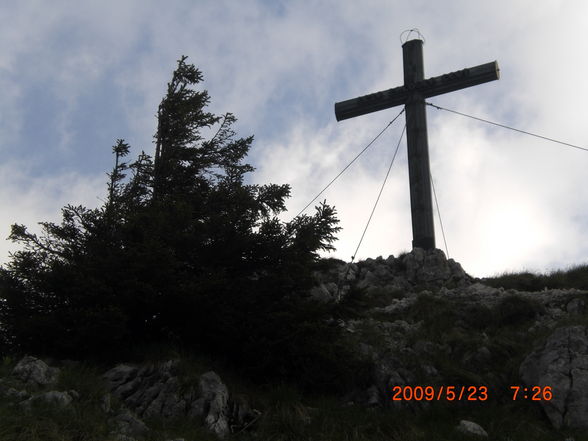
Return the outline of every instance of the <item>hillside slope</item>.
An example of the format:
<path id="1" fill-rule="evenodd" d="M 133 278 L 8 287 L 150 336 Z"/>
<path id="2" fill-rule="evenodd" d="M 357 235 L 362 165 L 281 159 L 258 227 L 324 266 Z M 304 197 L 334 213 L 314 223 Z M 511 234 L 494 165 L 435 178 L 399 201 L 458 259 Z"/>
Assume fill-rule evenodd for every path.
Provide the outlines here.
<path id="1" fill-rule="evenodd" d="M 403 256 L 373 259 L 351 264 L 333 260 L 323 260 L 321 271 L 315 274 L 316 286 L 309 294 L 316 302 L 332 305 L 331 325 L 343 329 L 345 342 L 366 364 L 368 370 L 359 372 L 355 386 L 327 396 L 274 381 L 252 383 L 241 375 L 239 367 L 170 348 L 147 349 L 114 367 L 74 361 L 39 359 L 18 354 L 4 357 L 0 385 L 0 440 L 205 440 L 221 438 L 239 440 L 440 440 L 483 439 L 519 441 L 529 440 L 588 440 L 588 291 L 576 288 L 549 288 L 536 292 L 499 287 L 498 280 L 475 280 L 439 250 L 425 251 L 417 249 Z"/>

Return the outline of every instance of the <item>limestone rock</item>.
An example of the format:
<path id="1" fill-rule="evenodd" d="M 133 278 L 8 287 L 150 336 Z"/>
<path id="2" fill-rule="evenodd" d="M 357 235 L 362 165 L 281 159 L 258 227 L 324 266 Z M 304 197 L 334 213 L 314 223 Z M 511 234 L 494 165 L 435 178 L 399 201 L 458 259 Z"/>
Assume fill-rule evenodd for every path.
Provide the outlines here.
<path id="1" fill-rule="evenodd" d="M 505 291 L 501 288 L 496 288 L 485 285 L 479 282 L 476 282 L 464 289 L 466 290 L 464 291 L 474 296 L 481 297 L 490 297 L 497 296 L 503 293 Z"/>
<path id="2" fill-rule="evenodd" d="M 104 374 L 112 394 L 120 398 L 128 408 L 132 410 L 140 418 L 158 417 L 165 418 L 172 418 L 184 416 L 203 418 L 205 424 L 208 429 L 220 437 L 224 437 L 229 434 L 231 411 L 229 407 L 229 392 L 217 374 L 211 371 L 200 376 L 197 390 L 182 391 L 177 374 L 177 361 L 171 360 L 161 364 L 138 367 L 126 365 L 119 365 Z M 237 416 L 244 418 L 245 409 L 241 409 Z"/>
<path id="3" fill-rule="evenodd" d="M 79 397 L 79 394 L 75 391 L 70 391 L 66 392 L 60 391 L 50 391 L 43 393 L 34 395 L 28 399 L 20 403 L 25 409 L 30 409 L 31 405 L 36 402 L 44 402 L 57 407 L 67 407 L 71 404 L 74 399 Z"/>
<path id="4" fill-rule="evenodd" d="M 465 272 L 460 264 L 451 259 L 447 259 L 443 251 L 438 249 L 426 250 L 415 248 L 412 252 L 397 258 L 390 256 L 386 259 L 379 257 L 375 259 L 369 259 L 355 263 L 334 262 L 330 268 L 314 274 L 315 285 L 310 291 L 310 296 L 321 302 L 338 302 L 345 297 L 352 287 L 364 290 L 368 295 L 382 293 L 382 290 L 389 292 L 401 292 L 409 290 L 415 286 L 421 286 L 438 288 L 444 286 L 454 286 L 465 287 L 474 282 Z"/>
<path id="5" fill-rule="evenodd" d="M 488 348 L 484 346 L 482 346 L 475 350 L 476 351 L 469 352 L 465 354 L 462 360 L 462 365 L 470 366 L 473 362 L 476 365 L 482 366 L 488 363 L 491 359 L 492 355 Z"/>
<path id="6" fill-rule="evenodd" d="M 60 370 L 56 368 L 49 367 L 46 363 L 41 360 L 31 356 L 26 356 L 13 368 L 12 375 L 28 385 L 40 386 L 54 384 L 58 378 Z"/>
<path id="7" fill-rule="evenodd" d="M 17 401 L 22 401 L 27 399 L 31 396 L 30 395 L 27 391 L 23 390 L 19 390 L 12 387 L 9 387 L 1 391 L 2 395 L 10 400 Z"/>
<path id="8" fill-rule="evenodd" d="M 126 406 L 133 410 L 140 417 L 178 417 L 186 414 L 186 400 L 181 396 L 178 379 L 174 376 L 178 361 L 168 361 L 157 366 L 151 365 L 140 368 L 126 365 L 120 365 L 107 372 L 104 377 L 109 383 L 111 392 L 123 400 Z"/>
<path id="9" fill-rule="evenodd" d="M 574 315 L 578 315 L 582 313 L 585 309 L 585 301 L 582 299 L 578 298 L 574 298 L 567 303 L 565 308 L 568 313 Z"/>
<path id="10" fill-rule="evenodd" d="M 129 437 L 134 438 L 143 436 L 150 430 L 143 421 L 134 414 L 128 410 L 125 410 L 114 417 L 110 419 L 110 424 L 115 427 L 113 432 L 117 435 L 124 437 Z"/>
<path id="11" fill-rule="evenodd" d="M 366 392 L 365 405 L 368 407 L 378 407 L 381 403 L 380 391 L 376 385 L 371 385 Z"/>
<path id="12" fill-rule="evenodd" d="M 229 401 L 230 425 L 231 432 L 234 433 L 238 432 L 246 427 L 250 426 L 259 416 L 260 412 L 252 408 L 249 399 L 246 395 L 241 394 L 231 397 Z"/>
<path id="13" fill-rule="evenodd" d="M 110 383 L 111 388 L 116 388 L 127 382 L 137 374 L 138 368 L 131 366 L 121 364 L 110 370 L 102 376 Z"/>
<path id="14" fill-rule="evenodd" d="M 228 419 L 229 415 L 228 405 L 229 397 L 228 391 L 218 375 L 214 371 L 210 371 L 201 375 L 199 381 L 198 394 L 199 398 L 192 404 L 192 408 L 190 412 L 193 415 L 204 416 L 204 421 L 207 428 L 220 437 L 223 438 L 229 434 L 229 423 Z"/>
<path id="15" fill-rule="evenodd" d="M 464 284 L 468 278 L 460 264 L 451 259 L 447 259 L 443 251 L 438 249 L 425 250 L 416 247 L 413 251 L 404 256 L 402 261 L 406 269 L 406 277 L 408 281 L 414 284 L 418 284 L 423 283 L 427 284 L 434 283 L 442 283 L 453 282 L 459 284 Z"/>
<path id="16" fill-rule="evenodd" d="M 528 355 L 521 365 L 519 370 L 521 378 L 527 386 L 548 386 L 552 388 L 552 400 L 541 401 L 544 410 L 554 427 L 559 428 L 566 426 L 572 428 L 588 428 L 588 363 L 588 328 L 584 326 L 572 326 L 556 329 L 541 348 Z"/>
<path id="17" fill-rule="evenodd" d="M 457 431 L 470 435 L 474 435 L 484 437 L 488 437 L 487 432 L 479 425 L 473 422 L 465 420 L 461 420 L 459 424 L 456 428 Z"/>

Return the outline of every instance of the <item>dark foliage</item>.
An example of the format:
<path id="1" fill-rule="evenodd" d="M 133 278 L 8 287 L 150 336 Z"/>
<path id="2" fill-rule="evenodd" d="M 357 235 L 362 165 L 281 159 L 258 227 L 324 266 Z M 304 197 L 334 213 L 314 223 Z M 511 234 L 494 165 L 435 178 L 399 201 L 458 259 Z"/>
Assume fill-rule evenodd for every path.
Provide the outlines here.
<path id="1" fill-rule="evenodd" d="M 545 311 L 541 304 L 534 300 L 515 295 L 511 295 L 504 298 L 496 305 L 496 310 L 497 324 L 501 326 L 515 326 L 532 320 Z"/>
<path id="2" fill-rule="evenodd" d="M 243 161 L 252 144 L 254 137 L 238 138 L 232 128 L 236 120 L 230 112 L 219 117 L 205 111 L 209 98 L 207 92 L 191 88 L 202 80 L 201 72 L 182 57 L 159 107 L 154 159 L 142 152 L 133 163 L 124 162 L 131 148 L 121 139 L 114 145 L 115 165 L 109 176 L 107 202 L 97 210 L 69 205 L 62 209 L 62 224 L 42 223 L 42 235 L 31 234 L 24 225 L 13 224 L 10 239 L 23 245 L 0 270 L 0 316 L 2 344 L 9 350 L 75 358 L 123 358 L 129 349 L 143 343 L 166 342 L 226 357 L 258 377 L 274 373 L 293 379 L 314 378 L 316 382 L 331 383 L 346 375 L 339 361 L 347 355 L 338 342 L 338 329 L 328 324 L 328 311 L 305 300 L 320 250 L 331 250 L 338 227 L 334 209 L 323 202 L 312 216 L 303 215 L 286 224 L 277 219 L 291 190 L 288 185 L 248 185 L 243 177 L 254 169 Z M 206 139 L 203 133 L 210 131 L 215 134 Z"/>

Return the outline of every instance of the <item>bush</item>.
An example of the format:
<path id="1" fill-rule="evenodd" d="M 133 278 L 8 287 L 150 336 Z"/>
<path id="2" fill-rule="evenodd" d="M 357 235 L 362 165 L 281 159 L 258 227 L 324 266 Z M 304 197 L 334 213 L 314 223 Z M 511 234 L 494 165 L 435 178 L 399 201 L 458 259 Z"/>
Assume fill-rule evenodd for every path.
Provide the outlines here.
<path id="1" fill-rule="evenodd" d="M 530 299 L 516 295 L 511 295 L 501 300 L 495 307 L 495 314 L 498 326 L 515 326 L 532 320 L 544 310 L 539 303 Z"/>

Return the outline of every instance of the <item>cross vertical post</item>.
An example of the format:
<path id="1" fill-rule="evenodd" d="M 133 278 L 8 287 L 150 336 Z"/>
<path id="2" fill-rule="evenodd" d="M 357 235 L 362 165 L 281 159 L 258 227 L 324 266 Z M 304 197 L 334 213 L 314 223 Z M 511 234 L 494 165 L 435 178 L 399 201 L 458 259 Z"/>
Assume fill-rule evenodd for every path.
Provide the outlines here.
<path id="1" fill-rule="evenodd" d="M 413 237 L 412 248 L 435 249 L 435 242 L 429 159 L 425 101 L 423 94 L 415 87 L 407 98 L 405 106 L 406 118 L 406 127 L 412 225 Z M 404 85 L 410 90 L 420 81 L 424 80 L 423 41 L 415 38 L 403 44 Z"/>

